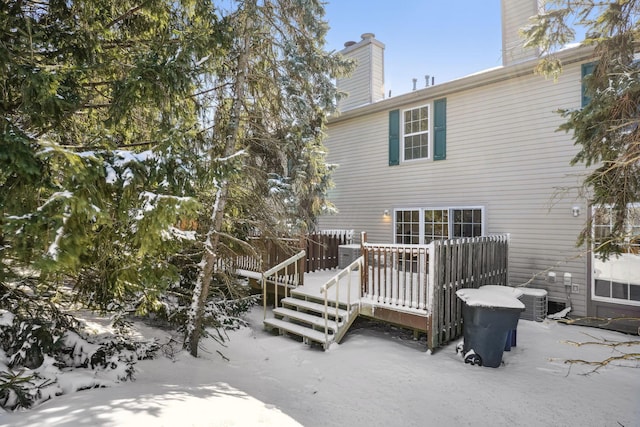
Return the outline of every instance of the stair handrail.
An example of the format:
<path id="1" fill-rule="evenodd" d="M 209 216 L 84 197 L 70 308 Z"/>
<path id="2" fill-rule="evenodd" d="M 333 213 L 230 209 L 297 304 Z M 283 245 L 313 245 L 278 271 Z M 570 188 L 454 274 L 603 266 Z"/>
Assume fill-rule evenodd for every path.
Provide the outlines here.
<path id="1" fill-rule="evenodd" d="M 320 289 L 321 294 L 324 294 L 324 299 L 325 343 L 328 343 L 328 316 L 329 312 L 328 299 L 328 291 L 331 287 L 336 286 L 335 305 L 335 310 L 336 332 L 337 334 L 337 326 L 339 315 L 339 300 L 340 280 L 346 276 L 347 276 L 347 317 L 344 322 L 348 324 L 351 316 L 351 282 L 352 272 L 358 269 L 362 270 L 364 263 L 364 257 L 362 255 L 326 282 Z M 360 296 L 358 296 L 358 301 L 360 300 Z"/>
<path id="2" fill-rule="evenodd" d="M 261 274 L 261 281 L 263 292 L 263 311 L 264 319 L 266 319 L 267 305 L 267 279 L 275 275 L 274 295 L 276 305 L 278 300 L 278 273 L 283 270 L 285 270 L 285 275 L 288 275 L 288 269 L 291 264 L 294 264 L 294 281 L 293 285 L 298 286 L 299 284 L 298 260 L 302 258 L 306 255 L 305 251 L 303 250 L 266 271 Z M 284 289 L 286 299 L 287 293 L 288 284 L 286 283 Z"/>

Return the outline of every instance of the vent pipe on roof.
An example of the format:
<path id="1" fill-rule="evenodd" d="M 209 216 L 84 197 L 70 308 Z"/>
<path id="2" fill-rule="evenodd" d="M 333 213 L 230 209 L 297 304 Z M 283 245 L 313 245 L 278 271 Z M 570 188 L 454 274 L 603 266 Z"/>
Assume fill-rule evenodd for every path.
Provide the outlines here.
<path id="1" fill-rule="evenodd" d="M 354 41 L 348 41 L 344 43 L 344 47 L 346 48 L 351 46 L 357 43 Z"/>
<path id="2" fill-rule="evenodd" d="M 430 80 L 430 76 L 428 75 L 423 76 L 425 77 L 425 87 L 429 87 Z"/>
<path id="3" fill-rule="evenodd" d="M 412 80 L 413 84 L 413 89 L 411 90 L 415 91 L 416 89 L 417 82 L 417 78 L 413 78 Z"/>

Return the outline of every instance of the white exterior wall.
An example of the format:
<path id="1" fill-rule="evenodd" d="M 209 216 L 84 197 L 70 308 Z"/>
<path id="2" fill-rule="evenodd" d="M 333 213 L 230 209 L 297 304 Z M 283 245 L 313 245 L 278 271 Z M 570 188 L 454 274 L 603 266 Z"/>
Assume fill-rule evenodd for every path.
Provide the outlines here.
<path id="1" fill-rule="evenodd" d="M 341 55 L 355 60 L 356 66 L 350 77 L 337 79 L 337 85 L 341 91 L 347 93 L 347 97 L 339 101 L 338 108 L 341 111 L 345 111 L 384 99 L 384 44 L 376 40 L 373 34 L 369 33 L 365 33 L 361 41 L 342 50 Z"/>
<path id="2" fill-rule="evenodd" d="M 537 49 L 533 48 L 523 49 L 523 40 L 519 34 L 519 30 L 524 26 L 529 24 L 529 18 L 537 14 L 543 8 L 544 0 L 502 0 L 501 5 L 502 21 L 502 59 L 503 65 L 513 64 L 525 60 L 533 58 L 537 55 Z"/>
<path id="3" fill-rule="evenodd" d="M 340 165 L 334 174 L 335 187 L 329 197 L 339 210 L 339 214 L 321 218 L 321 228 L 347 228 L 367 232 L 370 242 L 393 242 L 393 217 L 383 217 L 384 209 L 405 208 L 481 206 L 485 209 L 485 230 L 487 234 L 509 233 L 511 237 L 509 266 L 511 285 L 523 284 L 537 274 L 530 285 L 548 290 L 550 299 L 568 303 L 562 278 L 566 271 L 580 287 L 580 294 L 571 294 L 573 313 L 586 316 L 586 254 L 575 246 L 576 239 L 586 219 L 587 208 L 576 189 L 585 171 L 581 166 L 572 167 L 568 164 L 577 151 L 570 136 L 556 130 L 563 120 L 555 111 L 559 108 L 574 108 L 580 105 L 580 64 L 568 64 L 557 83 L 531 74 L 457 92 L 453 81 L 450 93 L 436 93 L 438 86 L 397 98 L 409 100 L 400 106 L 395 97 L 377 105 L 389 104 L 387 109 L 377 108 L 368 115 L 338 118 L 328 125 L 328 162 Z M 423 105 L 443 97 L 447 98 L 447 159 L 439 161 L 423 160 L 388 167 L 388 111 Z M 556 272 L 556 284 L 546 282 L 546 269 Z M 580 206 L 581 216 L 572 217 L 572 206 Z"/>
<path id="4" fill-rule="evenodd" d="M 380 46 L 380 43 L 376 41 L 376 44 L 371 44 L 372 54 L 372 73 L 371 77 L 372 91 L 372 95 L 371 102 L 376 102 L 385 98 L 384 87 L 384 46 Z"/>

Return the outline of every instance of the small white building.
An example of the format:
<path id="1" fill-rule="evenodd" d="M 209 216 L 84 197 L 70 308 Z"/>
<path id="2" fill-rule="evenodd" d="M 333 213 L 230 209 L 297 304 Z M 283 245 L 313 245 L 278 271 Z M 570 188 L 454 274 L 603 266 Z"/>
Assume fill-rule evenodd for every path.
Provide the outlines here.
<path id="1" fill-rule="evenodd" d="M 577 151 L 571 134 L 556 131 L 564 120 L 556 110 L 580 108 L 584 100 L 581 80 L 594 59 L 589 48 L 573 48 L 559 52 L 565 69 L 556 82 L 533 73 L 537 58 L 535 50 L 524 50 L 517 31 L 537 11 L 538 1 L 503 0 L 503 66 L 444 83 L 422 88 L 400 96 L 384 99 L 384 45 L 370 33 L 364 34 L 361 41 L 347 44 L 341 53 L 356 59 L 358 66 L 352 77 L 336 82 L 349 96 L 339 104 L 340 114 L 329 121 L 327 142 L 329 162 L 338 166 L 333 176 L 335 186 L 329 196 L 339 213 L 320 217 L 320 228 L 366 231 L 370 242 L 403 243 L 427 243 L 434 239 L 509 233 L 509 285 L 524 285 L 547 290 L 552 310 L 570 306 L 574 315 L 603 317 L 640 316 L 640 254 L 629 253 L 619 260 L 603 263 L 593 259 L 588 247 L 576 247 L 576 240 L 592 209 L 578 191 L 586 173 L 584 166 L 569 166 Z M 609 226 L 605 215 L 600 215 L 602 231 Z M 640 235 L 640 220 L 637 214 L 633 230 Z"/>

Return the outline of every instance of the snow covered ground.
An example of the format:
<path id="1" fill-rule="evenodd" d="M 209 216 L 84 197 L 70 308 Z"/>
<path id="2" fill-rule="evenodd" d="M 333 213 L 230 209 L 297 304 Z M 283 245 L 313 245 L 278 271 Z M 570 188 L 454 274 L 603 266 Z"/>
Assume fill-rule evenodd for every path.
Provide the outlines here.
<path id="1" fill-rule="evenodd" d="M 137 380 L 108 388 L 88 390 L 58 397 L 31 410 L 0 414 L 0 427 L 67 426 L 298 426 L 423 426 L 427 425 L 520 426 L 640 426 L 640 367 L 637 362 L 628 362 L 626 366 L 608 366 L 588 375 L 593 367 L 563 363 L 567 359 L 601 360 L 618 353 L 614 348 L 592 345 L 577 347 L 564 341 L 626 340 L 639 338 L 617 333 L 547 321 L 542 323 L 519 321 L 517 347 L 504 354 L 504 365 L 497 369 L 466 365 L 455 351 L 456 343 L 427 355 L 424 341 L 415 341 L 404 331 L 366 321 L 357 323 L 340 345 L 334 345 L 326 353 L 288 338 L 271 335 L 262 329 L 262 308 L 256 307 L 248 316 L 251 326 L 231 333 L 226 349 L 209 340 L 197 360 L 180 351 L 173 361 L 165 357 L 138 363 Z M 139 324 L 141 334 L 160 336 L 162 332 Z M 640 352 L 640 346 L 620 348 L 626 352 Z"/>

